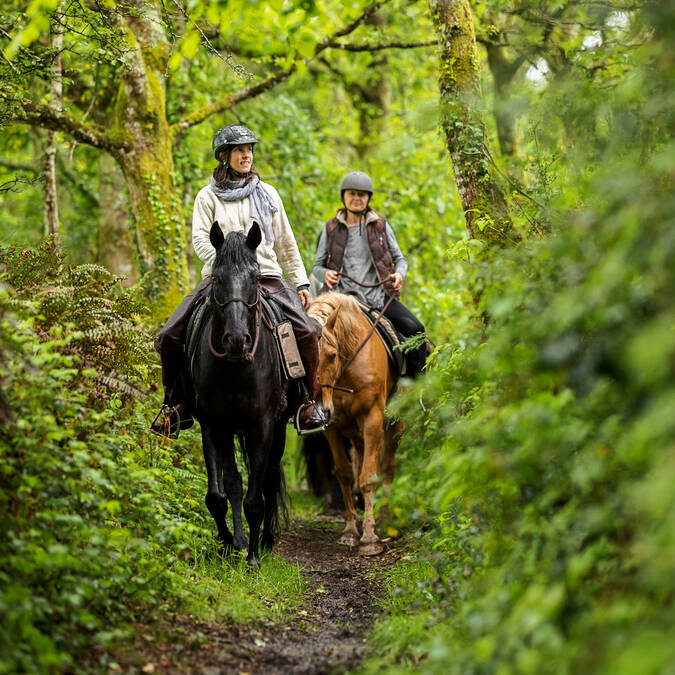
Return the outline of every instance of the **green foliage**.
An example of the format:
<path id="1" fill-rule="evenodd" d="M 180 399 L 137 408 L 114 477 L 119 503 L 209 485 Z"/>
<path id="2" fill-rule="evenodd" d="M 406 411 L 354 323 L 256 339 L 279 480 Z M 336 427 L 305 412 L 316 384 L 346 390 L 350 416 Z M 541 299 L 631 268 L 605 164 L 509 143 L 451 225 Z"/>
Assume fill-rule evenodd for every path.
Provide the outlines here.
<path id="1" fill-rule="evenodd" d="M 61 253 L 49 240 L 38 250 L 3 249 L 0 293 L 0 416 L 3 420 L 0 435 L 0 673 L 100 670 L 108 659 L 102 649 L 129 637 L 130 622 L 151 622 L 169 612 L 189 612 L 208 620 L 244 622 L 277 619 L 298 603 L 304 588 L 297 568 L 270 557 L 259 576 L 245 573 L 241 564 L 224 562 L 218 552 L 212 520 L 202 500 L 207 486 L 196 433 L 187 433 L 184 443 L 165 446 L 146 431 L 156 401 L 147 395 L 144 372 L 157 379 L 157 367 L 140 321 L 133 291 L 123 290 L 109 272 L 89 266 L 67 266 Z M 121 374 L 135 379 L 132 397 L 120 385 Z M 115 381 L 108 374 L 113 367 L 119 375 Z"/>
<path id="2" fill-rule="evenodd" d="M 675 167 L 673 96 L 666 83 L 672 79 L 672 33 L 658 34 L 631 58 L 631 72 L 610 87 L 579 86 L 575 78 L 548 93 L 566 106 L 556 111 L 564 124 L 583 120 L 584 142 L 567 149 L 564 165 L 555 170 L 556 193 L 551 200 L 550 236 L 489 257 L 456 247 L 455 254 L 483 322 L 459 324 L 450 341 L 438 348 L 431 374 L 407 398 L 392 406 L 408 425 L 391 494 L 396 513 L 406 526 L 424 531 L 433 553 L 421 552 L 426 569 L 420 580 L 399 574 L 388 607 L 393 614 L 376 628 L 369 671 L 448 673 L 670 673 L 674 653 L 675 506 L 674 327 L 675 323 L 672 214 L 675 207 L 670 178 Z M 673 9 L 651 6 L 653 26 L 667 25 Z"/>
<path id="3" fill-rule="evenodd" d="M 19 313 L 34 315 L 32 326 L 38 335 L 61 338 L 60 351 L 75 359 L 74 363 L 81 369 L 95 369 L 94 378 L 108 389 L 126 395 L 141 395 L 134 380 L 140 380 L 145 376 L 150 345 L 147 334 L 141 326 L 141 315 L 147 310 L 135 291 L 122 289 L 120 280 L 103 267 L 92 265 L 70 265 L 65 263 L 65 254 L 56 247 L 53 239 L 47 239 L 35 250 L 16 246 L 0 249 L 1 278 L 14 290 L 8 305 Z"/>

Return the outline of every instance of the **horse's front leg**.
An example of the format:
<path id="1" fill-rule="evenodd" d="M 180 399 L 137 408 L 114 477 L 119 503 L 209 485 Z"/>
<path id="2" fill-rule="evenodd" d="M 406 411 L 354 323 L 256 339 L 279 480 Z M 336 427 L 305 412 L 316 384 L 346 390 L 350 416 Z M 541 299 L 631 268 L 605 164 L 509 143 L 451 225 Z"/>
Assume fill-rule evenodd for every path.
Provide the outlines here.
<path id="1" fill-rule="evenodd" d="M 352 490 L 353 474 L 353 469 L 351 461 L 347 456 L 344 449 L 344 444 L 341 434 L 333 427 L 329 426 L 324 432 L 330 446 L 334 462 L 336 476 L 342 492 L 345 509 L 345 527 L 338 543 L 352 547 L 357 545 L 359 541 L 359 533 L 357 525 L 357 514 L 354 506 Z"/>
<path id="2" fill-rule="evenodd" d="M 364 454 L 359 481 L 364 500 L 363 534 L 360 540 L 359 553 L 367 556 L 379 554 L 383 551 L 383 547 L 375 531 L 374 504 L 374 493 L 379 484 L 378 471 L 383 442 L 383 418 L 381 410 L 376 408 L 369 413 L 364 421 L 362 430 L 364 446 Z"/>
<path id="3" fill-rule="evenodd" d="M 248 487 L 244 503 L 244 511 L 249 527 L 249 539 L 247 561 L 249 567 L 260 567 L 259 550 L 260 529 L 264 515 L 263 487 L 264 487 L 273 434 L 273 426 L 272 422 L 260 420 L 260 428 L 245 434 L 245 450 L 248 456 L 249 468 Z"/>
<path id="4" fill-rule="evenodd" d="M 264 518 L 261 545 L 262 549 L 271 551 L 275 542 L 275 537 L 280 528 L 279 519 L 279 509 L 284 507 L 284 480 L 281 462 L 285 447 L 286 427 L 286 421 L 277 422 L 263 488 L 264 506 Z"/>
<path id="5" fill-rule="evenodd" d="M 223 474 L 223 481 L 227 496 L 232 508 L 232 516 L 234 533 L 233 542 L 234 549 L 239 552 L 246 552 L 247 546 L 247 540 L 244 533 L 242 515 L 242 507 L 243 491 L 241 475 L 237 467 L 236 462 L 234 443 L 233 438 L 228 436 L 227 441 L 227 448 L 222 457 Z"/>
<path id="6" fill-rule="evenodd" d="M 202 435 L 203 451 L 207 473 L 208 486 L 205 501 L 206 505 L 216 524 L 218 533 L 218 537 L 225 551 L 229 554 L 233 545 L 233 537 L 227 526 L 226 517 L 228 505 L 226 491 L 222 480 L 223 472 L 223 454 L 227 454 L 226 445 L 227 441 L 221 433 L 216 432 L 214 426 L 204 420 L 201 425 Z"/>

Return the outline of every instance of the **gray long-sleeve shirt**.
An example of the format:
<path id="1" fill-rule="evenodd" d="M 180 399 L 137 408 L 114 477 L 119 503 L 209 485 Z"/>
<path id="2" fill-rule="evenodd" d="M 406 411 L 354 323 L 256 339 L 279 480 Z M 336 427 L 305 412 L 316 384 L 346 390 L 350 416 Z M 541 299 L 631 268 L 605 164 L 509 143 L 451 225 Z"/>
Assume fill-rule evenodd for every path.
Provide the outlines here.
<path id="1" fill-rule="evenodd" d="M 376 220 L 380 217 L 375 211 L 371 210 L 367 213 L 364 225 L 348 226 L 348 237 L 341 271 L 362 283 L 373 284 L 379 281 L 368 245 L 365 227 L 367 223 Z M 377 309 L 383 308 L 386 297 L 382 287 L 368 288 L 363 288 L 345 278 L 340 278 L 336 290 L 343 292 L 357 292 L 366 304 Z M 393 259 L 394 267 L 393 272 L 399 272 L 404 279 L 407 271 L 407 262 L 402 253 L 392 229 L 387 222 L 385 229 L 387 243 Z M 325 264 L 327 257 L 326 232 L 324 228 L 319 240 L 312 273 L 323 282 L 327 268 Z M 346 216 L 345 211 L 341 209 L 337 215 L 338 220 L 346 225 Z"/>

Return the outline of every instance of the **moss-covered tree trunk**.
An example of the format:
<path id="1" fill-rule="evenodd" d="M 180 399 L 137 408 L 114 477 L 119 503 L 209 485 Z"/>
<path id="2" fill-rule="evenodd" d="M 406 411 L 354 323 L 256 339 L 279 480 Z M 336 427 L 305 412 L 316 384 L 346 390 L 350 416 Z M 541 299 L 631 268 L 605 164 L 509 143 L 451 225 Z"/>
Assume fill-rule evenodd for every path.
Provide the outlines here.
<path id="1" fill-rule="evenodd" d="M 172 147 L 173 135 L 167 120 L 165 77 L 170 50 L 158 10 L 143 3 L 142 14 L 127 20 L 126 27 L 128 41 L 136 50 L 129 68 L 122 79 L 115 107 L 114 128 L 126 141 L 123 148 L 111 150 L 123 171 L 127 185 L 131 209 L 136 223 L 136 237 L 140 259 L 141 273 L 145 274 L 147 290 L 156 305 L 159 319 L 167 317 L 179 302 L 187 289 L 188 275 L 183 234 L 181 205 L 175 180 Z"/>
<path id="2" fill-rule="evenodd" d="M 442 116 L 442 124 L 468 229 L 471 236 L 492 243 L 504 242 L 512 226 L 505 199 L 491 172 L 489 153 L 487 149 L 485 129 L 480 116 L 481 91 L 480 84 L 480 65 L 477 49 L 472 16 L 468 0 L 428 0 L 439 41 L 439 79 Z"/>

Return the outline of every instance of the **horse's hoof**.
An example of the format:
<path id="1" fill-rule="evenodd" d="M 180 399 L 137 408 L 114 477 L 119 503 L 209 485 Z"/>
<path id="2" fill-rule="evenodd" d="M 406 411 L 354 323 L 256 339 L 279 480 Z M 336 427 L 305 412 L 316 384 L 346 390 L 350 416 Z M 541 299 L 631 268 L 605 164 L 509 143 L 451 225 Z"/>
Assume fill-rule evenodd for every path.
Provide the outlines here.
<path id="1" fill-rule="evenodd" d="M 359 554 L 363 556 L 373 556 L 378 555 L 382 553 L 384 549 L 380 542 L 371 542 L 373 543 L 364 544 L 359 546 Z"/>
<path id="2" fill-rule="evenodd" d="M 246 567 L 248 572 L 258 572 L 261 568 L 261 563 L 258 557 L 251 556 L 247 558 L 246 563 Z"/>
<path id="3" fill-rule="evenodd" d="M 359 541 L 358 536 L 352 533 L 345 533 L 338 539 L 338 544 L 345 545 L 350 547 L 354 547 L 358 545 Z"/>

